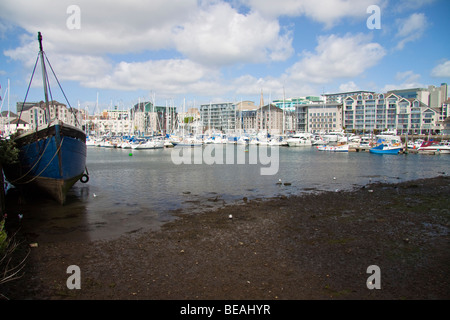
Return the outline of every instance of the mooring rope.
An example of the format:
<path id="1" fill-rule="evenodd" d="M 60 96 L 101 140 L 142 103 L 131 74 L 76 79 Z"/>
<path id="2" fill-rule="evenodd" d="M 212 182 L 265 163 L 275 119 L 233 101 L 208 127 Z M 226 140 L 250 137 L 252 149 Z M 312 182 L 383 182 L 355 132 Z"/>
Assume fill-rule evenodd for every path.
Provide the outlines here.
<path id="1" fill-rule="evenodd" d="M 27 184 L 33 181 L 41 175 L 48 167 L 55 157 L 56 155 L 60 150 L 62 146 L 64 139 L 64 137 L 63 137 L 58 148 L 53 156 L 48 163 L 41 172 L 29 180 L 25 182 L 23 182 L 23 184 Z M 16 182 L 23 178 L 30 173 L 33 168 L 35 167 L 42 157 L 45 152 L 45 151 L 50 143 L 50 140 L 49 142 L 39 158 L 34 165 L 28 172 L 18 179 L 17 179 L 10 183 L 12 183 Z"/>
<path id="2" fill-rule="evenodd" d="M 13 184 L 21 180 L 27 176 L 36 166 L 40 161 L 44 154 L 47 148 L 50 143 L 50 141 L 48 141 L 48 143 L 46 145 L 39 158 L 35 163 L 27 172 L 17 179 L 10 181 Z M 30 145 L 29 144 L 27 149 L 29 149 Z"/>

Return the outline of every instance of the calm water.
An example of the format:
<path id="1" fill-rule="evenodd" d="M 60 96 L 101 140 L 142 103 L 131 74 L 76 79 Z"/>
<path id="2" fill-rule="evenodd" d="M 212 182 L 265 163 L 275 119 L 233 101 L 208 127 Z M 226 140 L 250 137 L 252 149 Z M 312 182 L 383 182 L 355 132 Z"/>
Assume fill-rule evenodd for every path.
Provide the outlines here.
<path id="1" fill-rule="evenodd" d="M 259 164 L 237 164 L 173 164 L 171 157 L 172 149 L 142 150 L 128 150 L 91 147 L 88 150 L 87 166 L 90 176 L 90 181 L 86 185 L 78 182 L 69 193 L 66 205 L 60 206 L 48 199 L 32 199 L 13 208 L 12 215 L 19 211 L 24 215 L 22 223 L 24 229 L 36 235 L 38 239 L 56 240 L 61 239 L 84 240 L 108 239 L 117 237 L 125 233 L 133 233 L 158 228 L 161 224 L 174 218 L 174 214 L 183 213 L 194 213 L 207 209 L 243 202 L 243 198 L 254 199 L 264 199 L 281 195 L 289 195 L 326 190 L 347 190 L 373 182 L 396 182 L 428 177 L 434 177 L 449 170 L 450 155 L 375 155 L 367 152 L 357 153 L 341 153 L 321 152 L 311 147 L 290 148 L 286 147 L 279 147 L 279 163 L 277 175 L 260 175 L 261 167 L 269 167 Z M 243 154 L 244 146 L 234 146 L 235 156 Z M 278 179 L 291 185 L 277 185 Z M 276 160 L 273 153 L 272 162 Z"/>

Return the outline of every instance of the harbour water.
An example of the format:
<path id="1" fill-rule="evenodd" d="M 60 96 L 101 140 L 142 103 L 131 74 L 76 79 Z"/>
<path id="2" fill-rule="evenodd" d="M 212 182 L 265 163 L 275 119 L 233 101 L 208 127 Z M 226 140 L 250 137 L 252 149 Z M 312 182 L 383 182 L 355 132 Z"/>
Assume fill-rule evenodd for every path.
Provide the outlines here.
<path id="1" fill-rule="evenodd" d="M 204 210 L 235 204 L 245 205 L 245 201 L 261 200 L 284 195 L 288 196 L 311 192 L 348 190 L 366 185 L 371 182 L 397 182 L 448 174 L 450 157 L 444 154 L 431 156 L 418 154 L 398 155 L 375 155 L 367 152 L 351 153 L 322 152 L 313 147 L 278 147 L 278 156 L 278 169 L 275 175 L 261 175 L 262 164 L 238 163 L 210 164 L 174 164 L 171 156 L 175 149 L 130 150 L 89 147 L 88 151 L 87 164 L 90 180 L 85 184 L 77 182 L 69 192 L 66 205 L 62 206 L 47 198 L 27 195 L 11 207 L 9 214 L 23 214 L 22 228 L 40 241 L 64 239 L 78 241 L 116 238 L 124 234 L 130 234 L 159 228 L 162 224 L 175 218 L 180 214 L 194 214 Z M 245 153 L 244 146 L 234 145 L 235 154 Z"/>

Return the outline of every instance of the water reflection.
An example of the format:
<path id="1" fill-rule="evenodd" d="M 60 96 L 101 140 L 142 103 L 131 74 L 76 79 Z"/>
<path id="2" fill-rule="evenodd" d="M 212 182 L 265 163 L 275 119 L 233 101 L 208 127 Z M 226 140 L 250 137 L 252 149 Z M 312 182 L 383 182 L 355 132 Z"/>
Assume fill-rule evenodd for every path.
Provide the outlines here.
<path id="1" fill-rule="evenodd" d="M 124 234 L 159 228 L 162 223 L 174 219 L 174 213 L 186 212 L 195 213 L 210 208 L 215 208 L 236 203 L 243 203 L 245 198 L 249 200 L 322 191 L 347 190 L 373 182 L 395 182 L 436 176 L 448 170 L 450 157 L 446 155 L 431 156 L 414 154 L 406 155 L 375 155 L 368 153 L 330 153 L 318 151 L 314 148 L 291 148 L 281 147 L 279 151 L 279 168 L 275 175 L 264 176 L 260 174 L 261 165 L 243 164 L 173 164 L 171 160 L 172 149 L 142 150 L 130 150 L 95 148 L 89 148 L 87 162 L 90 178 L 87 184 L 76 183 L 67 196 L 67 203 L 63 206 L 58 205 L 48 198 L 37 195 L 28 195 L 22 200 L 9 201 L 13 205 L 8 209 L 13 215 L 19 212 L 24 214 L 23 228 L 28 232 L 48 241 L 68 240 L 81 241 L 113 238 Z M 243 146 L 234 146 L 236 152 Z"/>

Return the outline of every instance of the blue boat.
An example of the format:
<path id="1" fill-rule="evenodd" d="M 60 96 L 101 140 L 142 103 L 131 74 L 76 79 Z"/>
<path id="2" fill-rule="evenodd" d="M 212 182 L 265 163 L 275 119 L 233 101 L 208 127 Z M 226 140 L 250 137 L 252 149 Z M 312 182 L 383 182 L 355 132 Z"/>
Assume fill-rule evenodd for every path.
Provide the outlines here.
<path id="1" fill-rule="evenodd" d="M 372 153 L 379 154 L 398 154 L 402 148 L 401 146 L 392 146 L 385 144 L 379 144 L 379 145 L 368 150 Z"/>
<path id="2" fill-rule="evenodd" d="M 38 130 L 34 130 L 15 136 L 11 137 L 19 151 L 19 161 L 12 165 L 4 166 L 4 173 L 7 181 L 16 186 L 36 188 L 44 191 L 49 194 L 61 204 L 65 204 L 67 191 L 79 180 L 86 183 L 89 180 L 86 167 L 86 135 L 83 130 L 71 125 L 65 124 L 56 120 Z M 38 32 L 38 38 L 40 46 L 40 55 L 43 72 L 44 88 L 47 110 L 48 108 L 47 75 L 45 72 L 45 67 L 42 46 L 42 36 Z"/>

